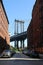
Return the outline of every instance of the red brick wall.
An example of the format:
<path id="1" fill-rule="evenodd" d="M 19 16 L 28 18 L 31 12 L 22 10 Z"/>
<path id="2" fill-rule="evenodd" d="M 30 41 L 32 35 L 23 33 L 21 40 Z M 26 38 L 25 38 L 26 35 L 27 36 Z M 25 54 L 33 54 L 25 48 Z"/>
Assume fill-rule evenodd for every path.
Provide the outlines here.
<path id="1" fill-rule="evenodd" d="M 6 37 L 6 40 L 9 44 L 9 39 L 8 28 L 8 23 L 5 15 L 3 9 L 1 5 L 1 2 L 0 5 L 0 34 L 2 34 L 3 38 L 5 39 Z M 2 31 L 3 32 L 1 32 L 1 31 Z"/>
<path id="2" fill-rule="evenodd" d="M 40 1 L 43 1 L 43 0 L 37 0 L 35 3 L 34 7 L 33 7 L 33 10 L 32 10 L 32 20 L 29 27 L 28 27 L 28 30 L 27 30 L 27 36 L 28 36 L 28 45 L 30 45 L 31 48 L 33 46 L 35 50 L 39 52 L 39 51 L 43 53 L 43 49 L 42 48 L 43 48 L 43 2 L 40 2 Z M 32 38 L 29 37 L 31 36 L 32 33 Z M 33 29 L 33 31 L 30 30 Z M 30 31 L 32 32 L 30 33 Z M 36 49 L 36 48 L 38 48 Z M 33 40 L 33 41 L 32 40 Z M 32 42 L 31 41 L 32 41 Z M 40 50 L 41 50 L 41 51 Z"/>
<path id="3" fill-rule="evenodd" d="M 27 44 L 28 48 L 32 47 L 33 41 L 33 24 L 32 19 L 28 27 L 27 31 L 28 35 L 27 34 L 28 42 L 28 46 Z"/>
<path id="4" fill-rule="evenodd" d="M 9 46 L 10 40 L 10 39 L 8 31 L 8 22 L 4 11 L 2 5 L 0 1 L 0 37 L 2 37 L 5 41 L 6 39 L 6 42 Z M 0 41 L 1 41 L 1 40 L 0 39 Z M 1 44 L 1 43 L 0 42 L 0 44 Z"/>

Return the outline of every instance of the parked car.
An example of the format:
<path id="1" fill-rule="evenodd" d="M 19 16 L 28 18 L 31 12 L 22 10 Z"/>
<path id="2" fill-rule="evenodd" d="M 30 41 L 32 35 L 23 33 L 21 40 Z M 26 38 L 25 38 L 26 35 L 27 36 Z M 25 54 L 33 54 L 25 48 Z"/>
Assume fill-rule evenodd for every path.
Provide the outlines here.
<path id="1" fill-rule="evenodd" d="M 32 57 L 38 58 L 39 56 L 39 54 L 33 50 L 32 51 L 30 55 Z"/>
<path id="2" fill-rule="evenodd" d="M 22 52 L 23 54 L 27 54 L 27 50 L 25 48 Z"/>
<path id="3" fill-rule="evenodd" d="M 30 56 L 31 52 L 30 48 L 28 51 L 28 49 L 24 49 L 22 53 L 26 55 Z"/>
<path id="4" fill-rule="evenodd" d="M 12 56 L 17 53 L 15 51 L 11 51 L 11 56 Z"/>
<path id="5" fill-rule="evenodd" d="M 30 49 L 27 51 L 27 55 L 30 56 L 32 52 Z"/>
<path id="6" fill-rule="evenodd" d="M 1 59 L 2 55 L 0 52 L 0 57 Z"/>
<path id="7" fill-rule="evenodd" d="M 23 52 L 22 53 L 31 57 L 39 57 L 39 54 L 33 50 L 29 49 L 30 50 L 23 50 Z"/>
<path id="8" fill-rule="evenodd" d="M 1 57 L 11 57 L 12 55 L 12 51 L 10 50 L 4 50 L 0 56 Z"/>

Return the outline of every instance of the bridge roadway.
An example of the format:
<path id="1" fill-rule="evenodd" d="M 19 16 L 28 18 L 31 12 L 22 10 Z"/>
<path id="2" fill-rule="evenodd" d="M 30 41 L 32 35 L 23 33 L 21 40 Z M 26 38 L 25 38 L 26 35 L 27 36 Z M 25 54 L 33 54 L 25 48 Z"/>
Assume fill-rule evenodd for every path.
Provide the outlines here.
<path id="1" fill-rule="evenodd" d="M 20 33 L 16 35 L 11 36 L 10 38 L 10 42 L 17 40 L 17 41 L 21 40 L 25 40 L 27 37 L 27 31 Z"/>
<path id="2" fill-rule="evenodd" d="M 27 37 L 27 31 L 23 32 L 12 36 L 10 38 L 10 42 L 15 41 L 15 47 L 18 48 L 19 48 L 18 43 L 19 40 L 21 43 L 21 48 L 24 48 L 24 41 Z"/>

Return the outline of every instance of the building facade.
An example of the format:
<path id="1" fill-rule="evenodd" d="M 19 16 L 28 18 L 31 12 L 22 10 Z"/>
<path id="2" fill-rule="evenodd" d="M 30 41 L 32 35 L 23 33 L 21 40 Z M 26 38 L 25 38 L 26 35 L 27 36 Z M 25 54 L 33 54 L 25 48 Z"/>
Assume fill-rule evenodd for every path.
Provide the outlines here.
<path id="1" fill-rule="evenodd" d="M 32 34 L 32 38 L 33 42 L 31 43 L 27 43 L 29 44 L 33 45 L 32 46 L 35 50 L 36 51 L 42 53 L 43 53 L 43 0 L 36 0 L 36 1 L 33 8 L 32 13 L 32 20 L 29 27 L 28 26 L 28 30 L 27 31 L 31 30 L 30 31 L 32 30 L 29 28 L 30 27 L 32 26 L 32 29 L 33 29 L 31 33 Z M 28 37 L 28 41 L 32 42 L 31 41 L 31 40 L 29 36 Z M 28 34 L 30 35 L 29 31 Z M 32 22 L 32 25 L 31 24 Z M 29 39 L 30 39 L 30 40 L 29 41 Z"/>
<path id="2" fill-rule="evenodd" d="M 9 23 L 6 12 L 5 11 L 5 10 L 2 0 L 0 0 L 0 52 L 1 52 L 6 48 L 8 48 L 10 41 L 10 39 L 8 31 L 8 25 Z"/>
<path id="3" fill-rule="evenodd" d="M 33 24 L 32 20 L 31 20 L 27 30 L 28 36 L 27 34 L 28 42 L 28 46 L 27 44 L 28 48 L 31 48 L 33 43 Z"/>

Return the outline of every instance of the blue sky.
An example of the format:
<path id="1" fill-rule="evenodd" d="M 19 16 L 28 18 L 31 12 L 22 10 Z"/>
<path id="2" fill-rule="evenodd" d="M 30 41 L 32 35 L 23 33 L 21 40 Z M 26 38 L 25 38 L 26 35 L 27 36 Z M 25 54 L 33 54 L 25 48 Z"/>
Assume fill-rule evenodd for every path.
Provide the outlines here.
<path id="1" fill-rule="evenodd" d="M 24 27 L 25 25 L 24 30 L 26 31 L 29 24 L 32 16 L 32 12 L 33 6 L 35 2 L 35 0 L 3 0 L 4 6 L 9 20 L 9 29 L 10 35 L 14 35 L 14 20 L 16 19 L 20 20 L 24 20 L 25 22 Z"/>
<path id="2" fill-rule="evenodd" d="M 14 20 L 16 19 L 20 20 L 24 20 L 25 22 L 24 27 L 24 31 L 26 31 L 29 25 L 30 21 L 32 17 L 32 11 L 35 1 L 36 0 L 3 0 L 4 6 L 9 20 L 9 26 L 8 30 L 9 30 L 11 36 L 14 35 L 14 29 L 15 31 L 14 24 L 15 26 Z M 12 45 L 14 45 L 13 43 Z"/>

